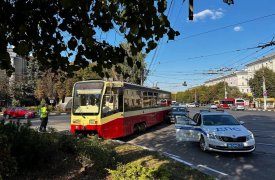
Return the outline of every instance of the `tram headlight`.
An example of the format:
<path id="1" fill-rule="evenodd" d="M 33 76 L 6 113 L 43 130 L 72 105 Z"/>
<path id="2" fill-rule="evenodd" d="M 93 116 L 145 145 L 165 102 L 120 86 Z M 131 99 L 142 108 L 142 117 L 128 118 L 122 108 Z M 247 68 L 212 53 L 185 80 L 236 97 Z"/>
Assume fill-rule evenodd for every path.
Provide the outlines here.
<path id="1" fill-rule="evenodd" d="M 79 124 L 80 122 L 80 120 L 78 119 L 76 119 L 72 121 L 74 125 L 75 124 Z"/>
<path id="2" fill-rule="evenodd" d="M 95 120 L 94 119 L 90 119 L 89 122 L 89 124 L 95 124 Z"/>

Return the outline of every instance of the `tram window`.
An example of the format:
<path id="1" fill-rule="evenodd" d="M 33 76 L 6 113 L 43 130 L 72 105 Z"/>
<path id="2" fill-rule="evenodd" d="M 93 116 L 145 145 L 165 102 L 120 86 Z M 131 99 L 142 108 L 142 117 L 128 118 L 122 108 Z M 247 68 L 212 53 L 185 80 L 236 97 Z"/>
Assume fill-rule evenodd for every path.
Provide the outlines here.
<path id="1" fill-rule="evenodd" d="M 102 112 L 103 116 L 105 116 L 113 114 L 119 111 L 119 97 L 118 92 L 119 92 L 117 88 L 112 88 L 114 89 L 108 88 L 107 87 L 105 95 L 103 96 L 102 105 Z"/>
<path id="2" fill-rule="evenodd" d="M 125 106 L 124 109 L 125 111 L 138 110 L 142 108 L 141 97 L 142 99 L 141 94 L 142 94 L 141 91 L 137 90 L 124 90 L 131 93 L 127 94 L 126 92 L 124 95 L 124 102 Z"/>

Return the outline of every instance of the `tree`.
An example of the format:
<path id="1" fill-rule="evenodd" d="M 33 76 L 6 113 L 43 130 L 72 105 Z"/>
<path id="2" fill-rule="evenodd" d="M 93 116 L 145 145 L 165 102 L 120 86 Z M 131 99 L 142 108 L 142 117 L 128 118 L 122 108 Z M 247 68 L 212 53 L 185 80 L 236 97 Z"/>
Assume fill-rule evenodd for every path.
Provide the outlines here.
<path id="1" fill-rule="evenodd" d="M 24 85 L 24 90 L 25 90 L 27 95 L 30 96 L 34 97 L 35 87 L 36 89 L 36 82 L 38 78 L 39 78 L 41 73 L 40 68 L 38 62 L 36 58 L 31 58 L 27 63 L 27 68 L 26 79 L 26 83 Z"/>
<path id="2" fill-rule="evenodd" d="M 228 83 L 221 82 L 217 84 L 212 86 L 204 86 L 204 85 L 192 88 L 193 89 L 189 89 L 183 92 L 179 92 L 176 94 L 177 100 L 177 101 L 182 102 L 194 102 L 195 100 L 195 94 L 197 97 L 197 102 L 207 104 L 214 101 L 215 100 L 223 99 L 225 94 L 225 85 L 226 85 L 228 96 L 229 97 L 243 97 L 241 98 L 247 97 L 245 94 L 241 93 L 237 87 L 231 87 L 226 84 Z"/>
<path id="3" fill-rule="evenodd" d="M 10 90 L 9 79 L 5 72 L 2 70 L 0 70 L 0 100 L 4 100 L 5 101 L 4 105 L 5 104 L 8 102 L 9 98 L 8 99 L 10 92 Z M 1 107 L 1 103 L 0 105 Z"/>
<path id="4" fill-rule="evenodd" d="M 12 69 L 7 51 L 8 44 L 15 47 L 14 51 L 22 57 L 28 57 L 30 51 L 37 58 L 40 64 L 46 69 L 52 69 L 54 72 L 60 69 L 67 72 L 71 72 L 88 66 L 90 62 L 96 62 L 98 66 L 94 66 L 94 70 L 102 77 L 104 76 L 103 69 L 105 68 L 109 69 L 115 64 L 125 62 L 123 57 L 127 57 L 127 61 L 129 65 L 136 64 L 139 69 L 141 65 L 139 61 L 135 62 L 133 60 L 120 45 L 115 46 L 113 42 L 108 42 L 100 38 L 102 33 L 118 33 L 124 37 L 127 42 L 131 44 L 131 52 L 134 56 L 139 52 L 144 51 L 147 53 L 156 48 L 158 41 L 167 34 L 169 40 L 173 40 L 179 33 L 171 28 L 170 23 L 167 17 L 164 13 L 167 7 L 167 0 L 148 0 L 144 1 L 134 0 L 95 0 L 91 1 L 57 0 L 52 1 L 42 0 L 38 1 L 32 0 L 28 1 L 20 0 L 15 0 L 11 1 L 0 1 L 0 57 L 1 61 L 0 66 L 1 69 L 6 69 L 10 76 Z M 73 63 L 68 62 L 71 58 L 75 59 Z M 119 68 L 115 70 L 120 73 Z"/>
<path id="5" fill-rule="evenodd" d="M 255 72 L 255 73 L 253 78 L 249 80 L 249 85 L 253 94 L 254 97 L 256 98 L 263 97 L 263 76 L 265 79 L 265 83 L 267 92 L 269 97 L 275 97 L 275 72 L 274 72 L 268 68 L 264 67 Z"/>
<path id="6" fill-rule="evenodd" d="M 140 64 L 140 67 L 139 67 L 135 64 L 130 64 L 127 62 L 127 58 L 126 57 L 123 63 L 119 63 L 115 65 L 109 70 L 107 71 L 113 79 L 118 80 L 124 81 L 136 84 L 141 84 L 141 81 L 144 82 L 146 78 L 145 74 L 144 76 L 145 66 L 146 66 L 144 62 L 145 56 L 146 55 L 141 52 L 139 52 L 135 55 L 134 56 L 131 52 L 131 44 L 127 43 L 123 43 L 121 46 L 124 48 L 127 54 L 127 56 L 131 57 L 134 61 Z M 119 68 L 120 69 L 119 72 L 118 72 L 115 70 Z M 125 75 L 129 74 L 132 75 L 127 77 L 127 76 Z"/>
<path id="7" fill-rule="evenodd" d="M 36 87 L 35 95 L 38 100 L 47 99 L 56 99 L 57 97 L 56 85 L 57 79 L 57 74 L 56 74 L 50 71 L 52 70 L 50 69 L 42 73 L 41 77 L 37 80 Z"/>

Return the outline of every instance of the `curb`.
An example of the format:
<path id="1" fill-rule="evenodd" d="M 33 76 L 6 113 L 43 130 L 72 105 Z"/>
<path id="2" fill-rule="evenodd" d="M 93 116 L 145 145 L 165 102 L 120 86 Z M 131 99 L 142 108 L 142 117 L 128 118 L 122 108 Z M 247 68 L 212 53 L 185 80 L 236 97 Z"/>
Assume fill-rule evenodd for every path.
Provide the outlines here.
<path id="1" fill-rule="evenodd" d="M 71 113 L 62 113 L 56 112 L 52 112 L 48 114 L 51 116 L 62 115 L 67 115 Z"/>
<path id="2" fill-rule="evenodd" d="M 250 108 L 252 109 L 246 109 L 252 111 L 257 111 L 270 112 L 275 112 L 275 110 L 269 110 L 271 109 L 266 110 L 262 109 Z"/>

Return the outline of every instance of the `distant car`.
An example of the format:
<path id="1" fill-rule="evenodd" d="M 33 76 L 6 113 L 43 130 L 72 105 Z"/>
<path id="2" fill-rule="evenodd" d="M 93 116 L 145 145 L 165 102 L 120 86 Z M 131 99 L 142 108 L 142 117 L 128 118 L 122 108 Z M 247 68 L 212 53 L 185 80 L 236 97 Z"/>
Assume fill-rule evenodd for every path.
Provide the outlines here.
<path id="1" fill-rule="evenodd" d="M 188 117 L 189 117 L 189 112 L 187 108 L 186 107 L 176 106 L 172 106 L 169 113 L 168 112 L 168 116 L 165 119 L 167 123 L 175 123 L 177 119 L 183 117 L 183 116 Z"/>
<path id="2" fill-rule="evenodd" d="M 196 103 L 191 103 L 187 104 L 187 107 L 192 107 L 192 108 L 197 106 L 194 104 Z"/>
<path id="3" fill-rule="evenodd" d="M 197 102 L 193 103 L 195 104 L 195 107 L 199 107 L 201 105 Z"/>
<path id="4" fill-rule="evenodd" d="M 231 105 L 231 110 L 239 111 L 238 110 L 244 111 L 245 109 L 246 108 L 242 105 L 233 105 L 232 107 Z"/>
<path id="5" fill-rule="evenodd" d="M 27 108 L 21 107 L 11 107 L 4 110 L 3 115 L 5 119 L 14 118 L 23 118 L 27 119 L 30 118 L 34 118 L 36 116 L 36 112 L 29 110 L 25 109 Z"/>
<path id="6" fill-rule="evenodd" d="M 184 103 L 180 103 L 179 106 L 183 107 L 187 107 L 188 106 Z"/>
<path id="7" fill-rule="evenodd" d="M 210 104 L 210 108 L 213 109 L 217 109 L 219 107 L 215 104 Z"/>
<path id="8" fill-rule="evenodd" d="M 189 122 L 185 121 L 181 124 L 180 122 L 175 124 L 176 132 L 176 141 L 190 141 L 199 142 L 200 147 L 202 151 L 207 151 L 230 152 L 253 152 L 255 149 L 255 141 L 253 133 L 247 129 L 242 125 L 244 123 L 237 120 L 230 114 L 226 112 L 213 112 L 201 111 L 203 112 L 196 113 L 193 118 L 193 121 Z"/>

